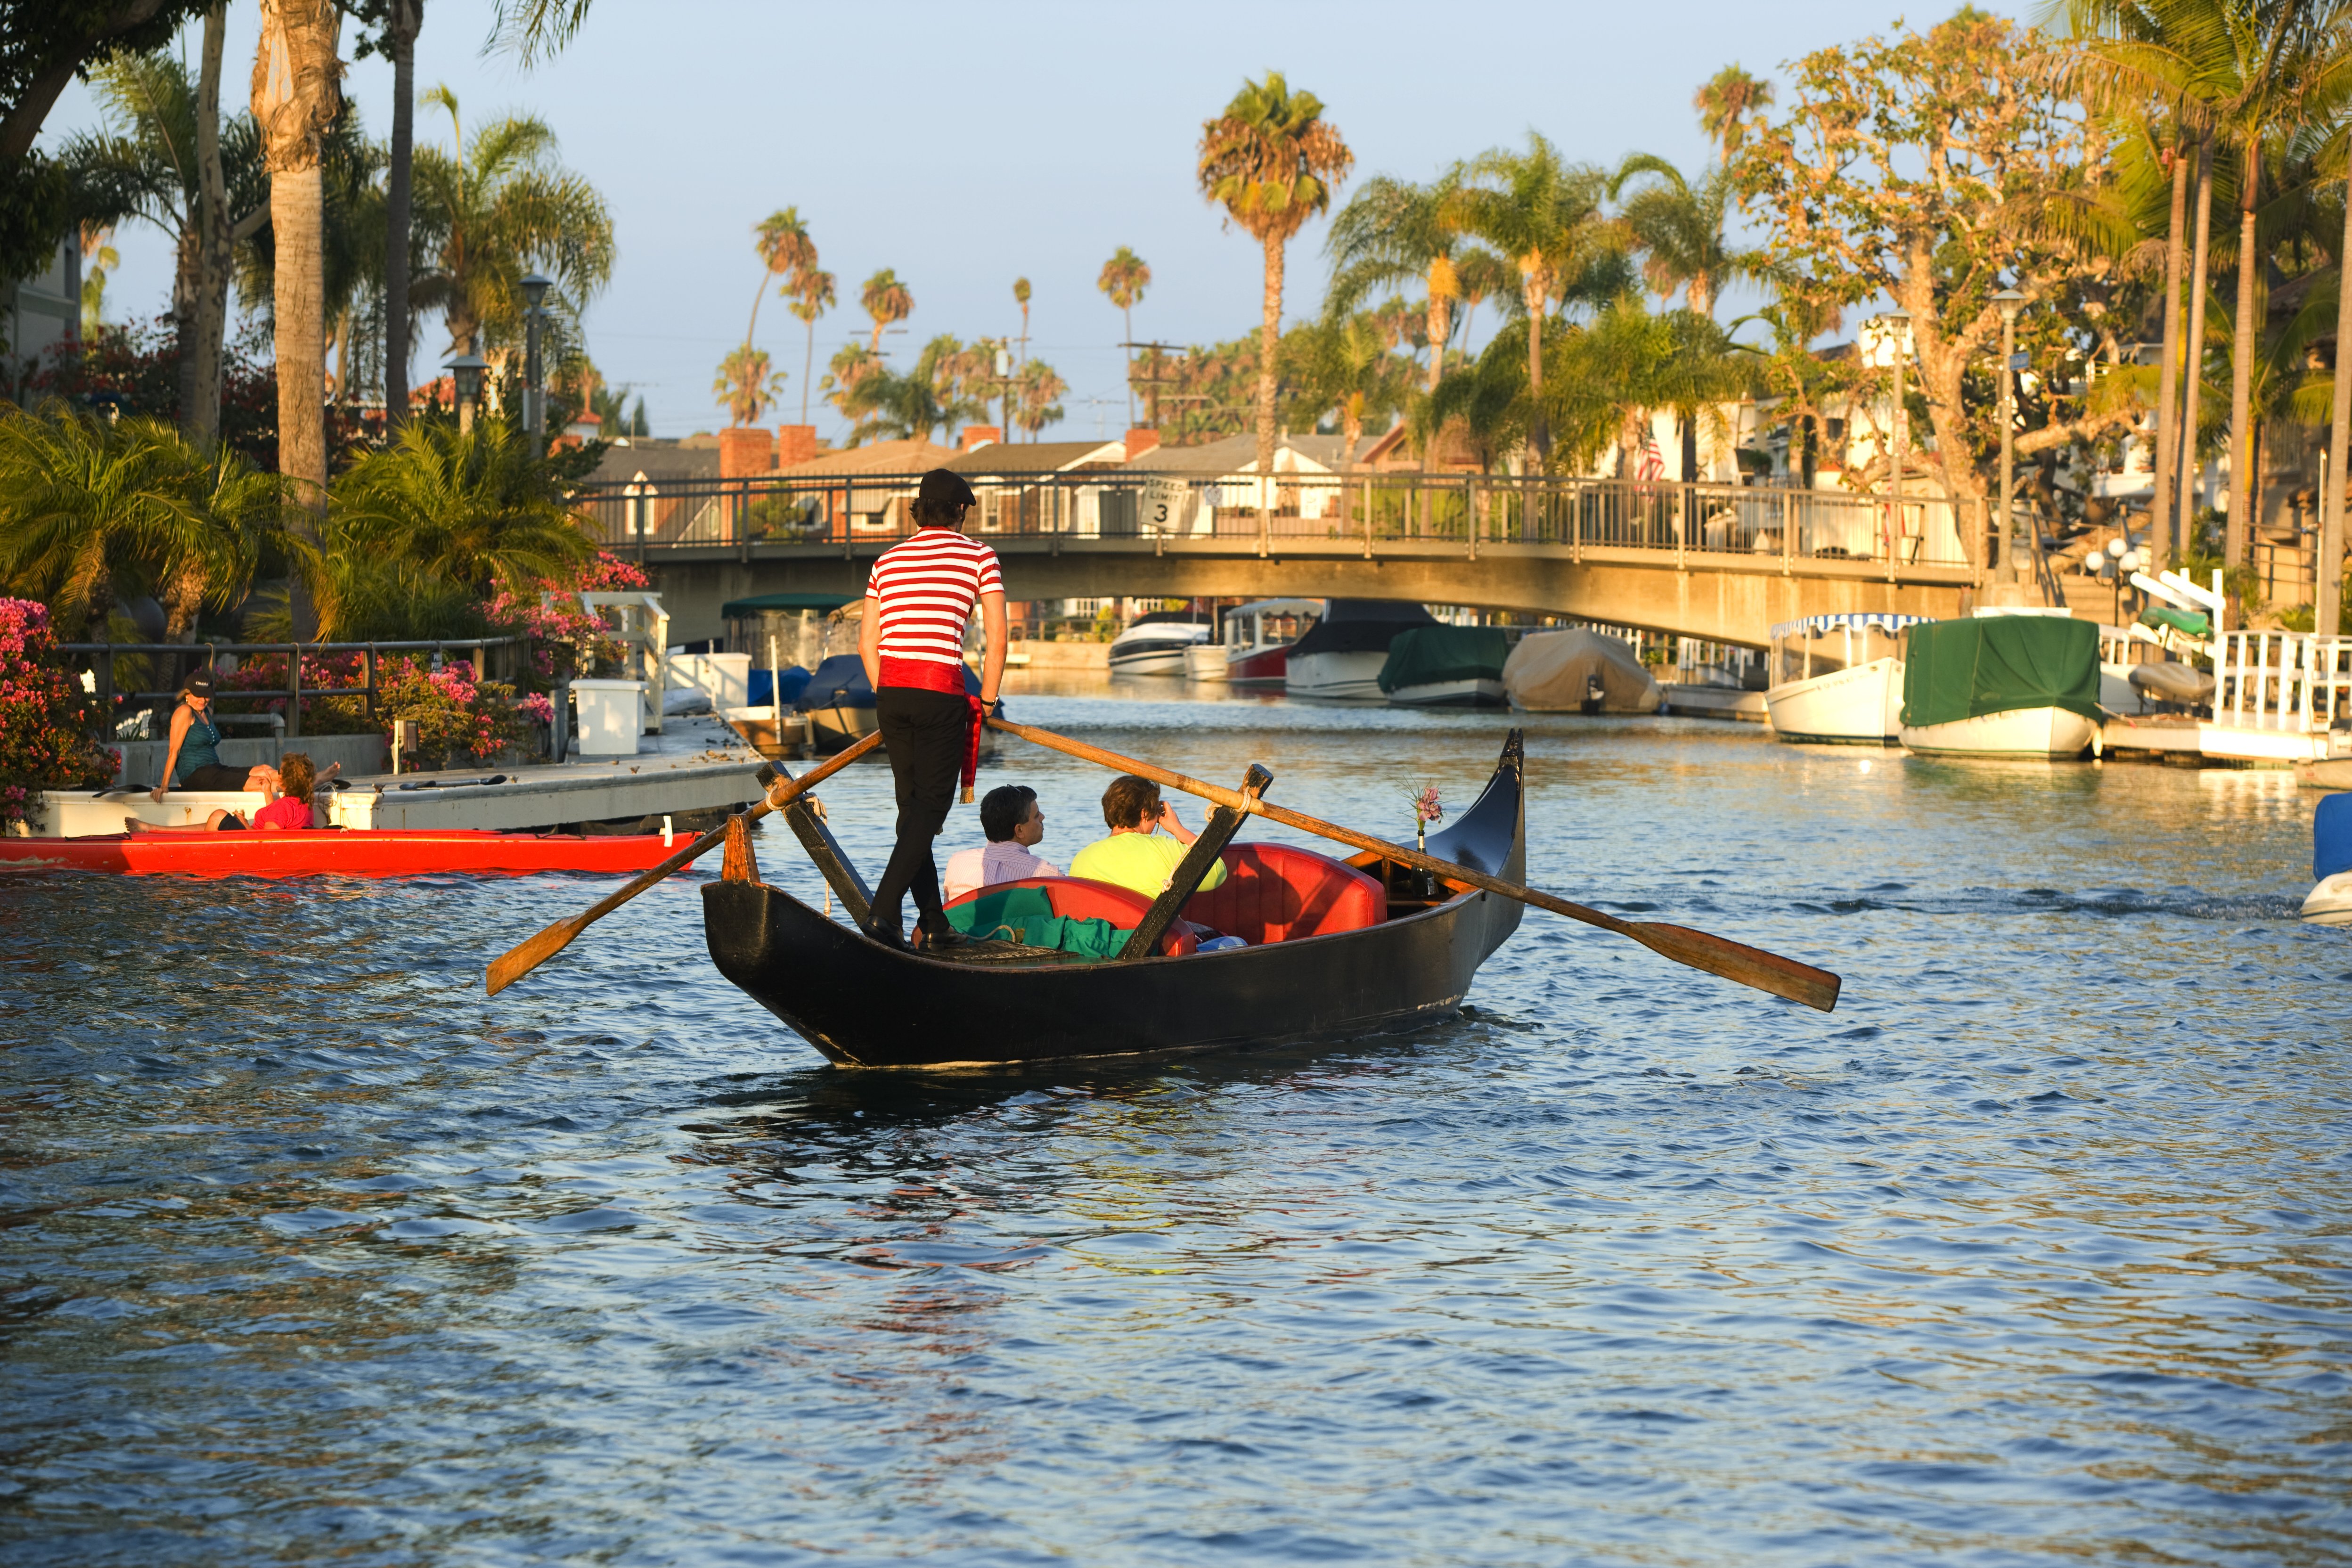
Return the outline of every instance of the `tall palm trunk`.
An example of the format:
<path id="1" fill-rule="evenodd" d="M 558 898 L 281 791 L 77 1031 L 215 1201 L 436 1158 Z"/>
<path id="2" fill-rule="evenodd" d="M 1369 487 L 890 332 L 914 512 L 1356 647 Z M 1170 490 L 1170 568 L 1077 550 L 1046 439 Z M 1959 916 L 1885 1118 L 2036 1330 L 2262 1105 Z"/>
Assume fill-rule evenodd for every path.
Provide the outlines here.
<path id="1" fill-rule="evenodd" d="M 2315 630 L 2322 637 L 2339 636 L 2346 493 L 2352 473 L 2347 473 L 2347 463 L 2352 463 L 2352 366 L 2339 349 L 2337 367 L 2334 374 L 2330 435 L 2321 501 L 2321 527 L 2315 587 Z M 2352 342 L 2352 178 L 2347 179 L 2344 236 L 2337 254 L 2339 300 L 2336 342 L 2341 345 Z"/>
<path id="2" fill-rule="evenodd" d="M 814 339 L 814 314 L 806 321 L 806 346 L 804 350 L 804 369 L 803 404 L 801 413 L 801 424 L 805 426 L 808 422 L 808 406 L 813 368 Z"/>
<path id="3" fill-rule="evenodd" d="M 1530 404 L 1529 437 L 1530 472 L 1541 473 L 1548 460 L 1550 438 L 1543 406 L 1542 361 L 1542 323 L 1548 302 L 1548 281 L 1538 267 L 1528 269 L 1525 291 L 1528 318 L 1528 372 Z"/>
<path id="4" fill-rule="evenodd" d="M 1426 331 L 1429 338 L 1431 357 L 1427 375 L 1427 390 L 1433 396 L 1438 389 L 1442 377 L 1445 346 L 1450 338 L 1452 312 L 1449 301 L 1433 289 L 1427 304 Z"/>
<path id="5" fill-rule="evenodd" d="M 191 439 L 200 447 L 208 447 L 218 438 L 226 300 L 230 268 L 230 227 L 219 135 L 221 80 L 224 62 L 226 0 L 218 0 L 205 16 L 196 118 L 196 157 L 198 174 L 198 289 L 191 398 L 183 404 L 180 422 Z"/>
<path id="6" fill-rule="evenodd" d="M 1274 489 L 1276 432 L 1276 362 L 1285 267 L 1285 240 L 1278 236 L 1270 236 L 1264 241 L 1265 259 L 1259 370 L 1256 405 L 1256 440 L 1260 500 L 1261 552 L 1267 549 Z"/>
<path id="7" fill-rule="evenodd" d="M 2200 405 L 2205 352 L 2211 200 L 2212 144 L 2210 135 L 2200 141 L 2197 178 L 2197 200 L 2185 359 L 2186 385 L 2183 399 L 2181 450 L 2181 482 L 2178 521 L 2178 550 L 2184 559 L 2192 550 L 2197 524 L 2197 508 L 2202 491 L 2200 445 Z"/>
<path id="8" fill-rule="evenodd" d="M 1135 425 L 1135 414 L 1133 375 L 1133 340 L 1130 307 L 1121 306 L 1125 342 L 1124 345 L 1129 416 L 1131 429 Z"/>
<path id="9" fill-rule="evenodd" d="M 2151 500 L 2149 545 L 2152 552 L 2160 535 L 2168 531 L 2173 514 L 2174 470 L 2178 461 L 2177 419 L 2181 334 L 2180 290 L 2189 164 L 2184 147 L 2177 150 L 2173 159 L 2171 196 L 2166 249 L 2162 355 L 2153 455 L 2154 488 Z"/>
<path id="10" fill-rule="evenodd" d="M 2226 564 L 2233 568 L 2242 563 L 2247 556 L 2256 488 L 2251 405 L 2251 377 L 2257 351 L 2256 300 L 2263 291 L 2262 258 L 2256 249 L 2256 203 L 2260 174 L 2260 145 L 2250 138 L 2242 184 L 2235 321 L 2231 348 L 2231 395 L 2229 511 L 2226 533 Z"/>
<path id="11" fill-rule="evenodd" d="M 394 73 L 394 96 L 386 189 L 385 320 L 384 390 L 387 436 L 397 432 L 408 416 L 410 392 L 408 379 L 412 333 L 410 300 L 410 246 L 413 213 L 413 172 L 415 89 L 415 44 L 421 26 L 422 0 L 389 0 L 387 38 Z"/>
<path id="12" fill-rule="evenodd" d="M 197 372 L 195 354 L 199 332 L 198 300 L 201 293 L 200 268 L 201 240 L 198 214 L 191 210 L 185 216 L 175 248 L 175 265 L 172 300 L 177 357 L 177 420 L 184 429 L 195 402 Z"/>

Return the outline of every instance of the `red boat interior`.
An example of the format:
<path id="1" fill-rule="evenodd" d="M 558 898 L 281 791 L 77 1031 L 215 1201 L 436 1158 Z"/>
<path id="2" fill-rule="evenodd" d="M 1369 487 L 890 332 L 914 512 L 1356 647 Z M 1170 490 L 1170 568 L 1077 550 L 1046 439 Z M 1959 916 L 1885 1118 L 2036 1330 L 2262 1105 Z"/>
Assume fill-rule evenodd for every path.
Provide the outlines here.
<path id="1" fill-rule="evenodd" d="M 1228 877 L 1217 889 L 1195 894 L 1184 906 L 1183 919 L 1221 933 L 1239 937 L 1252 946 L 1362 929 L 1443 900 L 1451 888 L 1435 899 L 1407 896 L 1391 890 L 1365 868 L 1307 850 L 1276 844 L 1231 846 L 1221 854 Z M 957 905 L 1009 887 L 1034 888 L 1046 893 L 1057 916 L 1106 919 L 1118 928 L 1133 928 L 1151 906 L 1150 898 L 1125 888 L 1083 879 L 1030 879 L 975 890 L 950 902 Z M 1162 954 L 1180 957 L 1194 952 L 1194 938 L 1180 929 L 1162 944 Z M 1370 855 L 1361 858 L 1368 866 L 1384 865 Z"/>

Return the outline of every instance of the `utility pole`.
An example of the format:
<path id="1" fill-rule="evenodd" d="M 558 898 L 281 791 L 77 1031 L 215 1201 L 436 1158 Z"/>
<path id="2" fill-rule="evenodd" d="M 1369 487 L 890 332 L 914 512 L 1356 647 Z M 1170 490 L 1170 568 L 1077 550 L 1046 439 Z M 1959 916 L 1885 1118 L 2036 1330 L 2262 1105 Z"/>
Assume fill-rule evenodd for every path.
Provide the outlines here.
<path id="1" fill-rule="evenodd" d="M 1147 377 L 1135 376 L 1131 361 L 1128 375 L 1131 384 L 1139 381 L 1147 387 L 1146 399 L 1148 426 L 1156 430 L 1159 426 L 1159 387 L 1161 384 L 1181 381 L 1181 377 L 1162 374 L 1162 363 L 1156 356 L 1160 353 L 1183 353 L 1182 346 L 1166 343 L 1128 342 L 1119 345 L 1126 349 L 1153 351 L 1155 357 L 1152 363 L 1153 374 Z"/>

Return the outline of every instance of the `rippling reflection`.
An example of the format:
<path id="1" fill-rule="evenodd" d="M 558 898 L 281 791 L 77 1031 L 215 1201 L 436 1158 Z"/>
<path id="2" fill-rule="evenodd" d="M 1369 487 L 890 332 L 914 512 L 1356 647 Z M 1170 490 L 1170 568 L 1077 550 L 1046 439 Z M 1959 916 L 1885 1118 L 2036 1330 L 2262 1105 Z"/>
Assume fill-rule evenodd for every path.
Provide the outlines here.
<path id="1" fill-rule="evenodd" d="M 45 879 L 0 883 L 0 1210 L 8 1406 L 0 1419 L 0 1533 L 10 1563 L 1155 1562 L 1341 1559 L 1386 1563 L 2329 1563 L 2349 1552 L 2345 934 L 2298 926 L 2312 798 L 2284 774 L 1968 764 L 1779 746 L 1729 726 L 1544 720 L 1530 726 L 1530 879 L 1577 898 L 1715 930 L 1838 969 L 1846 1000 L 1828 1019 L 1672 967 L 1633 946 L 1531 915 L 1447 1027 L 1321 1050 L 926 1075 L 832 1070 L 709 969 L 692 879 L 651 892 L 495 1003 L 478 994 L 482 962 L 607 885 L 581 879 L 263 884 Z M 1467 805 L 1505 727 L 1493 716 L 1028 695 L 1020 715 L 1222 780 L 1263 759 L 1288 804 L 1402 837 L 1421 783 Z M 1035 753 L 1005 765 L 1041 791 L 1058 861 L 1092 837 L 1102 773 Z M 851 852 L 877 865 L 888 837 L 887 772 L 856 768 L 823 792 Z M 815 900 L 818 884 L 781 832 L 761 839 L 764 871 Z"/>

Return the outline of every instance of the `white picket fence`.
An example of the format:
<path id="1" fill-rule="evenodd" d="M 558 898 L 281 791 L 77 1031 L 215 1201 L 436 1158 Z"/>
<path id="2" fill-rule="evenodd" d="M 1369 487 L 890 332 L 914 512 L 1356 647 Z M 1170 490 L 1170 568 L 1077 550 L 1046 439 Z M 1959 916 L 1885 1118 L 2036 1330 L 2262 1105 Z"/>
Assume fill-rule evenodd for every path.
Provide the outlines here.
<path id="1" fill-rule="evenodd" d="M 2303 733 L 2324 731 L 2352 710 L 2352 637 L 2278 631 L 2242 631 L 2221 633 L 2213 656 L 2217 685 L 2212 705 L 2215 723 L 2232 727 Z"/>

